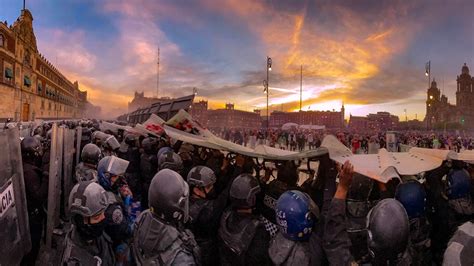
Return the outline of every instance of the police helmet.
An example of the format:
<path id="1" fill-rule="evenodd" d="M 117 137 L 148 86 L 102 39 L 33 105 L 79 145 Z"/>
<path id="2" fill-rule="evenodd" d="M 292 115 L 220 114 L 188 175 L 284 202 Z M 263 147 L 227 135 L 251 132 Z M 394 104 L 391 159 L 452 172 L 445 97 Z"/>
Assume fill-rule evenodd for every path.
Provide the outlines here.
<path id="1" fill-rule="evenodd" d="M 167 146 L 160 148 L 157 154 L 157 158 L 161 158 L 159 157 L 166 152 L 173 152 L 173 149 L 170 147 Z"/>
<path id="2" fill-rule="evenodd" d="M 111 176 L 120 176 L 124 175 L 129 164 L 128 161 L 115 156 L 106 156 L 99 161 L 97 168 L 99 180 L 100 185 L 101 185 L 107 190 L 111 190 L 112 185 Z"/>
<path id="3" fill-rule="evenodd" d="M 470 176 L 468 172 L 464 169 L 452 169 L 448 174 L 447 179 L 447 183 L 446 194 L 450 200 L 464 198 L 468 196 L 470 192 Z"/>
<path id="4" fill-rule="evenodd" d="M 363 222 L 371 207 L 371 203 L 369 200 L 370 195 L 373 189 L 374 181 L 368 177 L 357 173 L 355 173 L 347 194 L 346 203 L 346 211 L 347 215 L 351 218 L 361 218 Z"/>
<path id="5" fill-rule="evenodd" d="M 275 210 L 276 214 L 276 221 L 280 231 L 285 238 L 295 241 L 307 240 L 310 236 L 314 225 L 319 214 L 319 209 L 311 198 L 305 193 L 295 190 L 291 190 L 283 193 L 278 199 Z"/>
<path id="6" fill-rule="evenodd" d="M 244 173 L 235 178 L 231 185 L 230 192 L 230 200 L 233 207 L 240 208 L 254 208 L 256 204 L 256 198 L 257 194 L 261 191 L 258 181 L 250 174 Z"/>
<path id="7" fill-rule="evenodd" d="M 167 222 L 178 221 L 186 222 L 188 220 L 189 210 L 189 189 L 188 185 L 178 173 L 169 169 L 162 169 L 153 178 L 149 187 L 148 198 L 150 209 L 153 214 Z"/>
<path id="8" fill-rule="evenodd" d="M 126 135 L 124 141 L 126 144 L 133 147 L 136 146 L 137 140 L 137 136 L 133 134 L 130 133 Z"/>
<path id="9" fill-rule="evenodd" d="M 96 215 L 104 211 L 108 206 L 108 198 L 105 190 L 98 184 L 92 181 L 85 181 L 77 184 L 73 187 L 70 193 L 69 198 L 70 213 L 74 214 L 79 215 L 83 217 L 91 217 Z"/>
<path id="10" fill-rule="evenodd" d="M 158 141 L 156 138 L 148 137 L 144 139 L 143 138 L 142 145 L 143 149 L 146 154 L 151 154 L 155 153 L 158 147 Z"/>
<path id="11" fill-rule="evenodd" d="M 169 151 L 162 153 L 158 159 L 158 165 L 160 170 L 163 169 L 170 169 L 179 172 L 183 169 L 183 163 L 181 157 L 177 154 L 171 151 Z"/>
<path id="12" fill-rule="evenodd" d="M 422 216 L 425 212 L 427 196 L 425 191 L 422 185 L 418 181 L 414 180 L 411 180 L 407 182 L 399 185 L 398 186 L 395 194 L 395 198 L 400 202 L 401 202 L 405 209 L 410 220 L 411 219 L 416 218 Z"/>
<path id="13" fill-rule="evenodd" d="M 408 243 L 410 230 L 409 227 L 408 216 L 402 204 L 398 201 L 391 198 L 390 198 L 379 201 L 370 211 L 367 217 L 367 235 L 368 247 L 370 255 L 376 259 L 391 260 L 395 260 L 401 256 L 406 249 Z"/>
<path id="14" fill-rule="evenodd" d="M 86 127 L 83 127 L 82 130 L 81 142 L 90 142 L 91 138 L 91 134 L 92 134 L 90 129 Z"/>
<path id="15" fill-rule="evenodd" d="M 116 150 L 120 148 L 120 144 L 116 138 L 112 135 L 106 134 L 106 136 L 104 140 L 103 141 L 103 147 L 112 150 Z"/>
<path id="16" fill-rule="evenodd" d="M 84 146 L 82 151 L 81 154 L 81 160 L 85 163 L 96 165 L 102 157 L 102 154 L 100 149 L 97 145 L 90 143 Z"/>
<path id="17" fill-rule="evenodd" d="M 33 160 L 38 158 L 42 156 L 41 144 L 39 140 L 37 138 L 28 136 L 24 138 L 21 142 L 21 150 L 23 158 Z"/>
<path id="18" fill-rule="evenodd" d="M 203 188 L 213 184 L 216 182 L 216 177 L 213 171 L 209 168 L 205 166 L 197 166 L 192 168 L 188 174 L 187 179 L 189 186 L 194 187 Z"/>

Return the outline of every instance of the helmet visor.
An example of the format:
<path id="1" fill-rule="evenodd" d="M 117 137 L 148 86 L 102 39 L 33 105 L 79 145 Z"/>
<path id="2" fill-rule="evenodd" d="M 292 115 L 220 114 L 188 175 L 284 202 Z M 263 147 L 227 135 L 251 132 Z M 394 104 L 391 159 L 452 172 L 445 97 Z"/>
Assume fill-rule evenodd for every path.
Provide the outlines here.
<path id="1" fill-rule="evenodd" d="M 120 144 L 114 136 L 110 136 L 106 139 L 105 143 L 106 142 L 109 147 L 113 150 L 119 149 L 120 148 Z"/>
<path id="2" fill-rule="evenodd" d="M 111 156 L 111 158 L 108 165 L 107 164 L 106 172 L 107 172 L 113 175 L 123 175 L 128 167 L 129 163 L 128 161 L 115 156 Z"/>

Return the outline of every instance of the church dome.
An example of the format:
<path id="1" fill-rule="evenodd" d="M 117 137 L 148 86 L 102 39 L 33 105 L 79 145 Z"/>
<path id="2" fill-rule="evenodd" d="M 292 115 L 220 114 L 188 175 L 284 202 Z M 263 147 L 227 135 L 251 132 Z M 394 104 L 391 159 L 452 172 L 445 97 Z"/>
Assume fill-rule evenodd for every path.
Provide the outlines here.
<path id="1" fill-rule="evenodd" d="M 464 65 L 462 68 L 462 74 L 466 74 L 469 75 L 469 69 L 467 65 L 466 64 L 465 62 Z"/>

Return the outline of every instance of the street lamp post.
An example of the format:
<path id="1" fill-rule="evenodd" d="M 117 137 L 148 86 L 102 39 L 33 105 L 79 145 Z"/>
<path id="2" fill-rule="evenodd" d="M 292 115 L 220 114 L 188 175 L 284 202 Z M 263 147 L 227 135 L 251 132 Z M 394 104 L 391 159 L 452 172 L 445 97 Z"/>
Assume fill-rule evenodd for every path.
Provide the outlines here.
<path id="1" fill-rule="evenodd" d="M 266 92 L 266 103 L 267 123 L 266 127 L 267 129 L 267 133 L 268 135 L 269 123 L 269 71 L 271 71 L 272 64 L 272 60 L 271 58 L 267 56 L 266 76 L 266 80 L 263 81 L 264 89 L 265 94 Z"/>
<path id="2" fill-rule="evenodd" d="M 429 77 L 428 78 L 428 91 L 430 88 L 430 81 L 431 63 L 432 62 L 428 61 L 425 66 L 425 76 Z M 429 129 L 428 120 L 428 118 L 426 118 L 426 126 L 427 130 Z M 429 106 L 428 104 L 428 108 L 430 111 L 431 109 L 431 100 Z M 428 117 L 428 113 L 425 115 Z M 429 111 L 427 109 L 427 112 Z"/>

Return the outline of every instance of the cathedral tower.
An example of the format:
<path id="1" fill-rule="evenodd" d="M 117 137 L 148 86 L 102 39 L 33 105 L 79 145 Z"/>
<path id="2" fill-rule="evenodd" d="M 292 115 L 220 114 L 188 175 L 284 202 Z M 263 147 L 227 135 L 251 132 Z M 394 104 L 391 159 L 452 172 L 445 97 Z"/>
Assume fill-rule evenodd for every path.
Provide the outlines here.
<path id="1" fill-rule="evenodd" d="M 457 107 L 461 109 L 462 110 L 467 110 L 472 108 L 472 104 L 474 104 L 473 99 L 474 101 L 473 93 L 472 80 L 470 75 L 468 65 L 467 67 L 466 62 L 462 68 L 461 75 L 457 77 L 456 103 Z"/>

